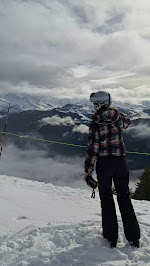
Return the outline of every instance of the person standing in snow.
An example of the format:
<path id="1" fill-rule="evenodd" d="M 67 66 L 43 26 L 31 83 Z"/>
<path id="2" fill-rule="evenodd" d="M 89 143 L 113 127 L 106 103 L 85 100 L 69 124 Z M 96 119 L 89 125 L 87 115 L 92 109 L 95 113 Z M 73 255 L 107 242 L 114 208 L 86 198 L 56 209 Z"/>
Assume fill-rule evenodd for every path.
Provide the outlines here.
<path id="1" fill-rule="evenodd" d="M 124 115 L 119 113 L 118 109 L 114 107 L 110 107 L 111 103 L 111 97 L 109 93 L 101 91 L 91 94 L 90 99 L 94 106 L 95 113 L 92 118 L 92 121 L 89 128 L 89 132 L 86 156 L 84 166 L 84 180 L 87 181 L 87 177 L 92 173 L 95 162 L 96 162 L 96 171 L 98 183 L 99 194 L 101 202 L 103 235 L 110 243 L 111 247 L 116 247 L 118 236 L 118 225 L 116 211 L 112 191 L 112 180 L 113 180 L 117 195 L 117 199 L 122 219 L 126 239 L 127 239 L 132 246 L 139 247 L 140 231 L 139 225 L 133 208 L 129 193 L 129 172 L 126 157 L 126 150 L 122 134 L 124 129 L 126 129 L 131 123 L 130 119 L 127 119 Z"/>

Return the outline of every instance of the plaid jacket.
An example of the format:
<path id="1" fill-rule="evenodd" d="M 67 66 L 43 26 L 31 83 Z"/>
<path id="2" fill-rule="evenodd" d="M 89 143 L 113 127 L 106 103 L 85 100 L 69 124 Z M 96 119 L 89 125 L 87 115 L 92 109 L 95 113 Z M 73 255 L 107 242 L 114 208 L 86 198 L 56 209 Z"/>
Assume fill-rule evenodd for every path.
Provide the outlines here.
<path id="1" fill-rule="evenodd" d="M 85 172 L 90 173 L 93 171 L 93 168 L 96 160 L 98 156 L 109 156 L 107 155 L 125 156 L 126 154 L 126 150 L 125 145 L 123 141 L 122 131 L 128 127 L 131 123 L 130 119 L 126 118 L 124 115 L 119 113 L 117 109 L 109 109 L 111 110 L 106 110 L 100 111 L 93 115 L 93 119 L 89 128 L 89 133 L 87 147 L 86 157 L 84 165 L 84 168 Z"/>

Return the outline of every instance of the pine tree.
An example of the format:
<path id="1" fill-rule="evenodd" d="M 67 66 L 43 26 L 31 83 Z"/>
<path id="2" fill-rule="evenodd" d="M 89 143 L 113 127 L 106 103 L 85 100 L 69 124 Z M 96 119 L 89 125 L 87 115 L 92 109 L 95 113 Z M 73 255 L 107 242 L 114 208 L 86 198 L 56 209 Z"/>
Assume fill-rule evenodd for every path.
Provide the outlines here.
<path id="1" fill-rule="evenodd" d="M 146 200 L 150 201 L 150 168 L 145 168 L 141 178 L 140 180 L 141 181 L 137 183 L 135 193 L 134 193 L 132 198 L 134 199 L 141 200 Z"/>

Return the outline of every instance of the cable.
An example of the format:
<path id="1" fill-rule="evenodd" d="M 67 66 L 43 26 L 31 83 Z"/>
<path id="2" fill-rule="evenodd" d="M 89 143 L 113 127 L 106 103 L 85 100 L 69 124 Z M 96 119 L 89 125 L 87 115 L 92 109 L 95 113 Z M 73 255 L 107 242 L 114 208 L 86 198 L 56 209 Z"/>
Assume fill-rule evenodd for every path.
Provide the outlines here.
<path id="1" fill-rule="evenodd" d="M 80 145 L 76 144 L 66 143 L 55 141 L 43 139 L 36 138 L 27 136 L 20 135 L 7 132 L 0 132 L 0 134 L 5 134 L 18 137 L 28 139 L 34 140 L 38 141 L 51 143 L 64 145 L 78 147 L 82 148 L 86 148 L 87 146 Z M 150 153 L 137 152 L 131 151 L 127 151 L 127 153 L 141 155 L 146 155 L 150 156 Z"/>

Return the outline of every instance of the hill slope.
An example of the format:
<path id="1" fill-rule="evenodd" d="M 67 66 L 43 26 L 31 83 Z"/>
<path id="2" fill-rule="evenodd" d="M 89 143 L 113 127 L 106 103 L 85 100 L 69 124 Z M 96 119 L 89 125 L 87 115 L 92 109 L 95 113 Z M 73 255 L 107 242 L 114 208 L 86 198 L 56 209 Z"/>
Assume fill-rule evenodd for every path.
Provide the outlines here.
<path id="1" fill-rule="evenodd" d="M 124 266 L 137 265 L 143 266 L 150 265 L 150 203 L 145 201 L 132 201 L 141 227 L 141 240 L 139 249 L 133 248 L 129 245 L 124 237 L 120 214 L 117 207 L 118 220 L 120 229 L 119 234 L 118 246 L 114 249 L 109 248 L 109 244 L 102 236 L 100 206 L 98 192 L 95 199 L 90 199 L 91 191 L 85 184 L 85 190 L 78 189 L 74 189 L 67 187 L 59 187 L 48 184 L 0 175 L 0 236 L 0 266 L 21 266 L 25 265 L 36 266 L 42 266 L 47 265 L 56 266 L 79 266 L 84 265 L 89 266 L 112 265 Z"/>

